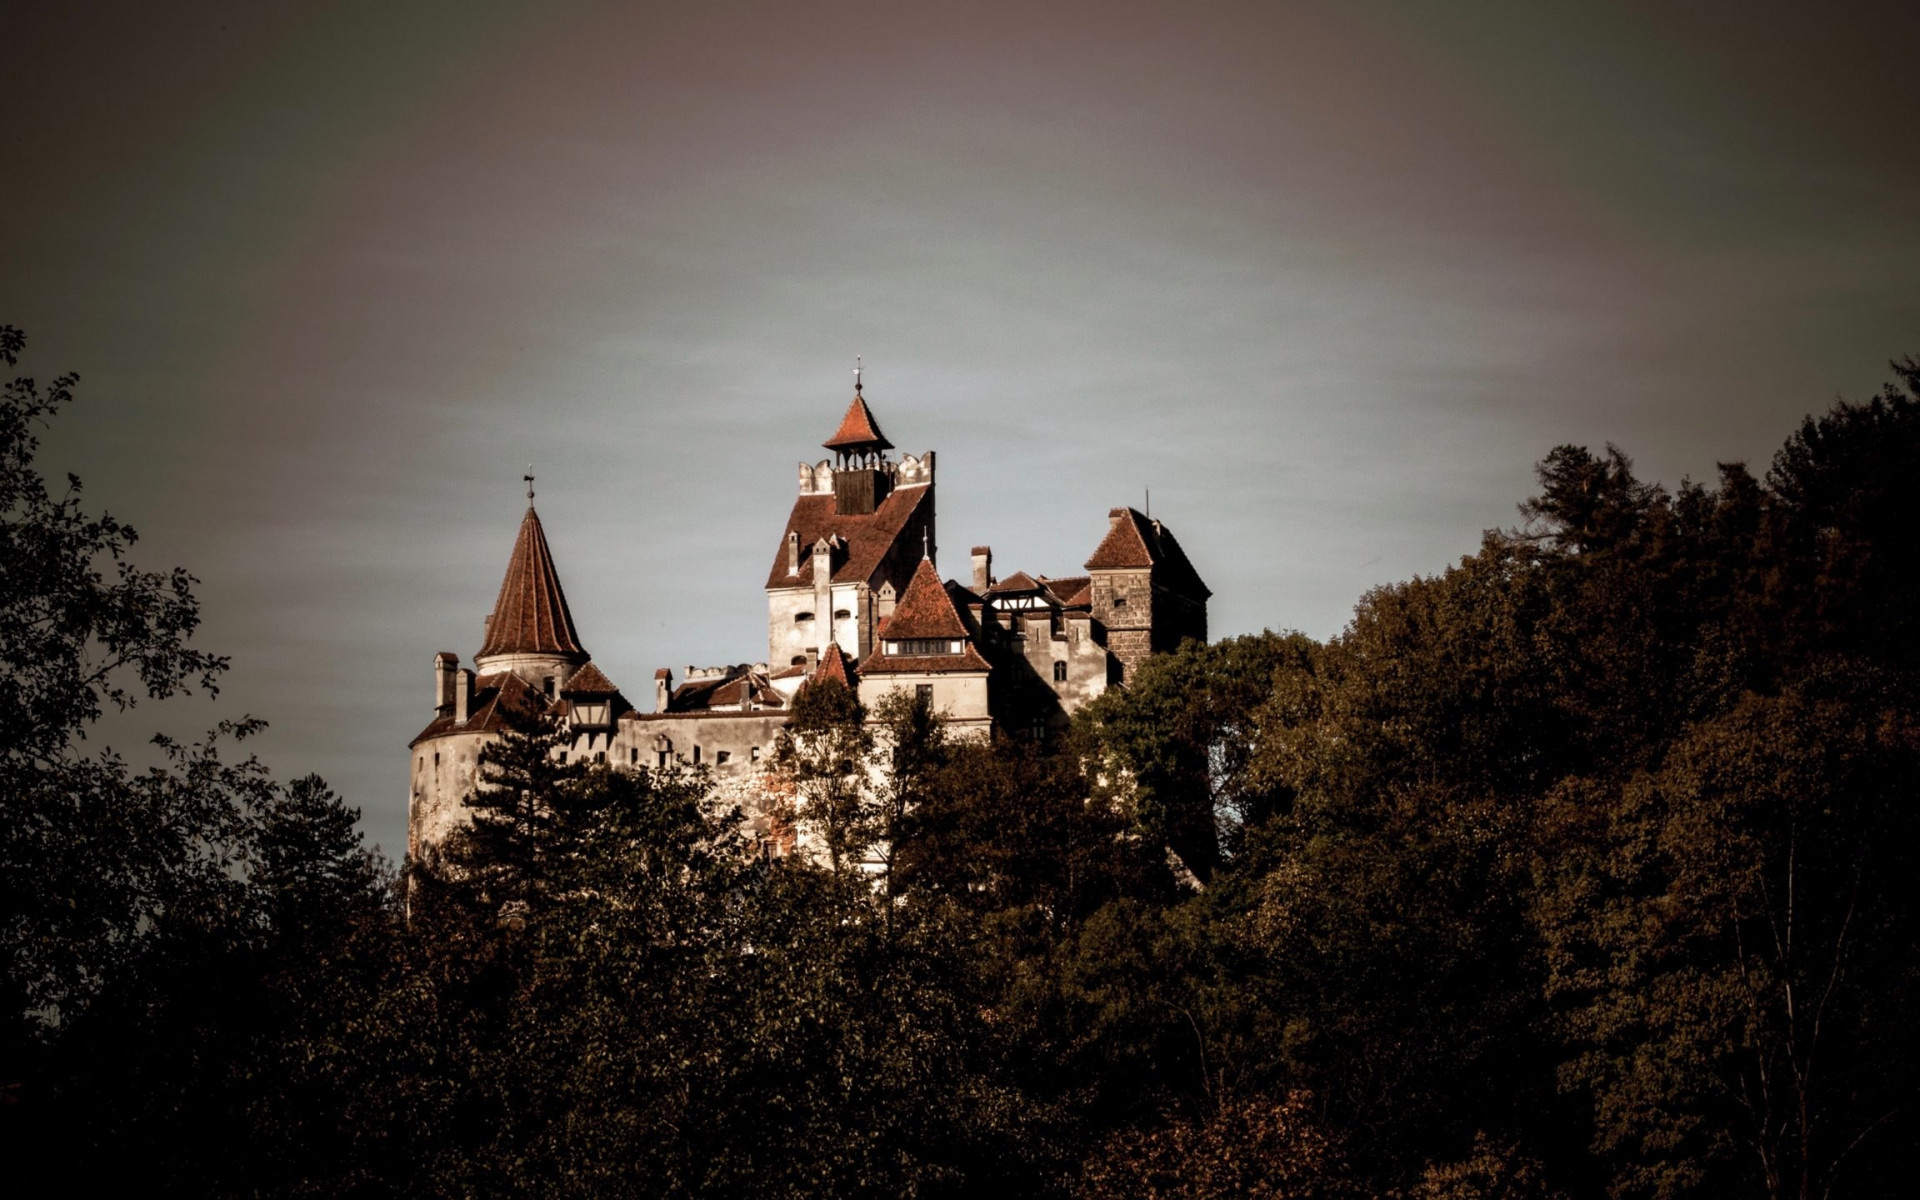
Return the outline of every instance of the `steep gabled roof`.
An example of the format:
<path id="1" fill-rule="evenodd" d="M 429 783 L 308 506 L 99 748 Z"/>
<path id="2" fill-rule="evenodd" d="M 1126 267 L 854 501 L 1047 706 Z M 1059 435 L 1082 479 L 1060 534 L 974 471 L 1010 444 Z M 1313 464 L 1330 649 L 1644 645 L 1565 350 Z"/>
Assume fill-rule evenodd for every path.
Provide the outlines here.
<path id="1" fill-rule="evenodd" d="M 904 536 L 918 542 L 917 532 L 910 535 L 923 521 L 915 514 L 930 500 L 930 485 L 918 484 L 893 489 L 872 514 L 837 514 L 833 493 L 797 496 L 766 582 L 767 589 L 813 587 L 813 557 L 809 549 L 823 537 L 836 533 L 846 542 L 845 552 L 834 554 L 833 582 L 868 583 L 887 555 Z M 788 574 L 787 534 L 796 535 L 801 548 L 797 574 Z"/>
<path id="2" fill-rule="evenodd" d="M 881 639 L 962 639 L 968 637 L 968 629 L 931 561 L 923 557 L 906 590 L 892 613 L 879 627 L 878 634 Z"/>
<path id="3" fill-rule="evenodd" d="M 486 633 L 485 643 L 475 659 L 508 654 L 555 654 L 584 661 L 588 656 L 579 642 L 539 518 L 530 504 L 520 526 L 514 548 Z"/>
<path id="4" fill-rule="evenodd" d="M 562 690 L 562 694 L 599 695 L 610 695 L 619 690 L 594 663 L 588 662 L 572 675 Z"/>
<path id="5" fill-rule="evenodd" d="M 1128 507 L 1112 509 L 1109 514 L 1110 530 L 1084 566 L 1090 571 L 1101 570 L 1158 568 L 1159 582 L 1172 590 L 1205 599 L 1211 594 L 1169 530 L 1161 523 L 1150 520 L 1138 511 Z"/>
<path id="6" fill-rule="evenodd" d="M 821 657 L 808 682 L 831 680 L 837 681 L 843 686 L 851 688 L 853 684 L 850 678 L 846 658 L 837 642 L 830 642 L 825 653 Z"/>
<path id="7" fill-rule="evenodd" d="M 861 395 L 857 391 L 839 427 L 831 438 L 822 444 L 825 448 L 838 451 L 861 449 L 885 450 L 892 448 L 892 443 L 886 439 Z"/>

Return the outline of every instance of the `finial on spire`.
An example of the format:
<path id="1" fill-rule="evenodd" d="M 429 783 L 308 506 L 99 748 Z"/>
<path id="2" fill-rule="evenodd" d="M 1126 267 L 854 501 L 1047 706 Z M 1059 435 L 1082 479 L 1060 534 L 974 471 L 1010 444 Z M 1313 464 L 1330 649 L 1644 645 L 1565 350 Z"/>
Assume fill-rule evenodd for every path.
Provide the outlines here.
<path id="1" fill-rule="evenodd" d="M 533 501 L 535 493 L 533 484 L 535 479 L 531 462 L 527 468 L 527 473 L 522 477 L 527 486 L 527 497 L 530 503 Z"/>
<path id="2" fill-rule="evenodd" d="M 922 531 L 923 547 L 923 560 L 930 559 L 930 553 L 929 549 L 930 539 L 930 530 L 924 527 Z"/>
<path id="3" fill-rule="evenodd" d="M 862 386 L 862 360 L 860 355 L 856 355 L 856 366 L 854 370 L 855 388 L 856 394 L 860 393 Z"/>

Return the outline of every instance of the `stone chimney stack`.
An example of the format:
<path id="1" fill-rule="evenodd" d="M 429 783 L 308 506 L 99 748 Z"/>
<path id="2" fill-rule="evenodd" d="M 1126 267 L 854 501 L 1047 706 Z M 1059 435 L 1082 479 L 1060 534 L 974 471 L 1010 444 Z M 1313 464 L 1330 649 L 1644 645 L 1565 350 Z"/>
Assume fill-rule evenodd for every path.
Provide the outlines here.
<path id="1" fill-rule="evenodd" d="M 461 669 L 456 672 L 453 687 L 453 713 L 456 723 L 464 725 L 468 721 L 474 688 L 474 672 L 469 669 Z"/>
<path id="2" fill-rule="evenodd" d="M 787 549 L 788 565 L 787 574 L 791 576 L 798 574 L 800 562 L 800 548 L 798 534 L 790 531 L 787 536 Z"/>
<path id="3" fill-rule="evenodd" d="M 656 702 L 655 713 L 664 713 L 669 711 L 671 694 L 673 690 L 673 674 L 670 668 L 658 668 L 655 673 Z"/>
<path id="4" fill-rule="evenodd" d="M 981 545 L 972 547 L 971 555 L 972 575 L 972 589 L 976 594 L 983 595 L 993 582 L 991 571 L 992 555 L 990 546 Z"/>
<path id="5" fill-rule="evenodd" d="M 454 703 L 455 679 L 459 660 L 457 655 L 449 652 L 437 653 L 434 660 L 435 682 L 435 713 L 442 716 L 451 715 Z"/>

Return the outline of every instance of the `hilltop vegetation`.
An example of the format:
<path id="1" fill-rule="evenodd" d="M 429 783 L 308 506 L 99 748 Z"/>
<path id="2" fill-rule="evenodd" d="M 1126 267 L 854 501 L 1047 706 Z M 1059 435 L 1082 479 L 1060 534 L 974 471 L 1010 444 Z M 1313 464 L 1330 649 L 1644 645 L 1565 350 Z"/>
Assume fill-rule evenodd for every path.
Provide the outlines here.
<path id="1" fill-rule="evenodd" d="M 807 690 L 782 747 L 822 861 L 756 858 L 732 815 L 711 811 L 700 776 L 556 762 L 537 724 L 487 750 L 472 833 L 398 876 L 361 848 L 352 810 L 315 778 L 285 785 L 216 751 L 240 725 L 139 774 L 81 738 L 105 706 L 213 684 L 223 663 L 187 646 L 198 616 L 189 578 L 121 567 L 133 533 L 50 494 L 34 470 L 32 428 L 68 401 L 73 380 L 14 383 L 0 409 L 0 613 L 5 991 L 0 1113 L 9 1159 L 64 1189 L 231 1195 L 1509 1197 L 1875 1196 L 1893 1191 L 1916 1137 L 1920 1023 L 1916 526 L 1920 513 L 1920 365 L 1907 360 L 1882 396 L 1807 420 L 1759 478 L 1740 466 L 1670 492 L 1636 479 L 1625 455 L 1561 446 L 1546 457 L 1522 523 L 1439 575 L 1373 589 L 1335 640 L 1272 633 L 1183 648 L 1087 708 L 1060 745 L 958 743 L 906 701 L 869 715 L 837 684 Z"/>

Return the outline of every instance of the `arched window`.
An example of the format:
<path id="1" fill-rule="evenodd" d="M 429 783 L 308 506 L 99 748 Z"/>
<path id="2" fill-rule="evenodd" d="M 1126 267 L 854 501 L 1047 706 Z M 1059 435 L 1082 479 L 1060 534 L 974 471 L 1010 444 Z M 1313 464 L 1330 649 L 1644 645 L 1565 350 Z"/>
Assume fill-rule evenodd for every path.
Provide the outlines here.
<path id="1" fill-rule="evenodd" d="M 814 614 L 811 612 L 804 611 L 796 613 L 793 619 L 795 624 L 799 624 L 805 622 L 811 622 L 814 618 Z"/>
<path id="2" fill-rule="evenodd" d="M 845 609 L 839 609 L 834 612 L 833 616 L 835 620 L 844 620 L 851 617 L 850 611 Z"/>

